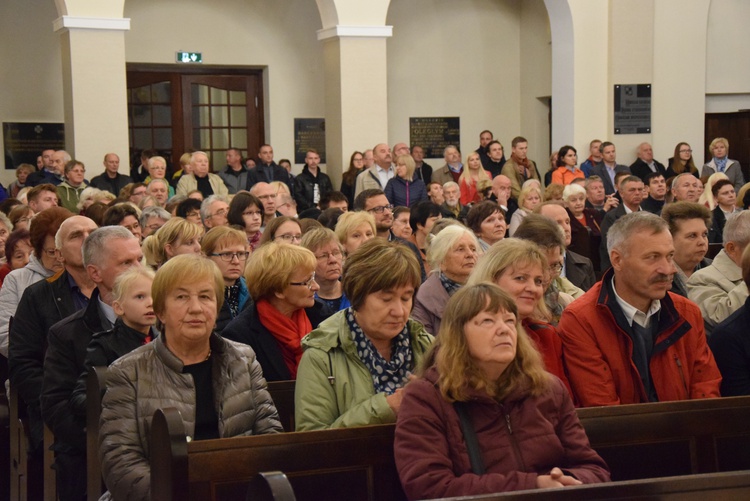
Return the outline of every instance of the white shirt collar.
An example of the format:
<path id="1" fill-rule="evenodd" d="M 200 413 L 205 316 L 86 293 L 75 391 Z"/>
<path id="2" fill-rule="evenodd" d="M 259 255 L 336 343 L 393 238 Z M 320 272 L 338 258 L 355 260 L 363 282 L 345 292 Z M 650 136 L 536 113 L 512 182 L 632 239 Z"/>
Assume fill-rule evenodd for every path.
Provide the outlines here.
<path id="1" fill-rule="evenodd" d="M 644 328 L 649 328 L 651 317 L 659 313 L 661 307 L 660 300 L 652 300 L 650 307 L 647 313 L 644 313 L 628 303 L 619 296 L 616 290 L 614 276 L 611 281 L 611 285 L 617 302 L 624 314 L 631 328 L 634 321 Z"/>

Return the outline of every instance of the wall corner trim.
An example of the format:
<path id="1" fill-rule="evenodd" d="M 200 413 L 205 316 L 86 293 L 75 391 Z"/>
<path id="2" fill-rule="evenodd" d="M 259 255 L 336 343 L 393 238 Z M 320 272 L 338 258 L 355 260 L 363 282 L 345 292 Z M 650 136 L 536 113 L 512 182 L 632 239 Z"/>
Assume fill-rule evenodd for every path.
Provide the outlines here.
<path id="1" fill-rule="evenodd" d="M 91 17 L 69 16 L 62 16 L 53 21 L 53 31 L 57 32 L 63 29 L 84 29 L 107 30 L 118 30 L 125 31 L 130 30 L 130 18 L 101 18 Z"/>
<path id="2" fill-rule="evenodd" d="M 387 38 L 392 36 L 393 26 L 353 26 L 337 25 L 333 27 L 318 30 L 317 37 L 319 41 L 337 37 L 366 37 Z"/>

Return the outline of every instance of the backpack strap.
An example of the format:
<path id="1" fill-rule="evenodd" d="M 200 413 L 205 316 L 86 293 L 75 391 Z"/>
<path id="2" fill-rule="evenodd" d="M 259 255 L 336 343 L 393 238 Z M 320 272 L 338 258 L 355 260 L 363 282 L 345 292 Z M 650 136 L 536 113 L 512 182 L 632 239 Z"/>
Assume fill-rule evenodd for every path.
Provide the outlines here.
<path id="1" fill-rule="evenodd" d="M 482 458 L 477 437 L 473 426 L 471 423 L 466 407 L 466 403 L 455 401 L 453 406 L 459 418 L 462 431 L 467 448 L 469 456 L 472 472 L 478 475 L 483 475 L 486 471 Z"/>

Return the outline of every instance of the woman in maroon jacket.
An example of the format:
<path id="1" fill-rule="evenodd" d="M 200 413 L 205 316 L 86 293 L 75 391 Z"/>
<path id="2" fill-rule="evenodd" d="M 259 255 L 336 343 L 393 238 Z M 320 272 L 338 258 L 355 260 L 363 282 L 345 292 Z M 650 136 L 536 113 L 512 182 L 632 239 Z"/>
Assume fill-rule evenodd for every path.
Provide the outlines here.
<path id="1" fill-rule="evenodd" d="M 483 283 L 462 288 L 449 300 L 433 351 L 426 361 L 422 377 L 406 386 L 397 423 L 395 439 L 395 458 L 402 484 L 409 499 L 418 499 L 473 495 L 527 489 L 560 487 L 609 481 L 609 473 L 606 464 L 591 447 L 576 414 L 569 394 L 560 380 L 545 371 L 539 355 L 517 319 L 516 307 L 511 297 L 494 284 Z"/>

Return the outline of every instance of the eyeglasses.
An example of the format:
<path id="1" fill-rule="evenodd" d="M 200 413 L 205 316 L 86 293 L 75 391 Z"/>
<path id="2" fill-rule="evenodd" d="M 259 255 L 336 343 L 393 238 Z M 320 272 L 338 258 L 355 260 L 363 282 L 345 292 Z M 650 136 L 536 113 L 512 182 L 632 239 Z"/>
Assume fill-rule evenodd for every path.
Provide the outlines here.
<path id="1" fill-rule="evenodd" d="M 377 206 L 367 210 L 369 211 L 367 212 L 373 212 L 379 214 L 383 213 L 386 210 L 392 211 L 395 207 L 391 204 L 387 204 L 389 205 L 381 206 Z"/>
<path id="2" fill-rule="evenodd" d="M 294 235 L 290 234 L 284 234 L 282 235 L 276 235 L 273 240 L 280 239 L 281 239 L 287 242 L 300 242 L 303 235 L 299 234 Z"/>
<path id="3" fill-rule="evenodd" d="M 313 283 L 317 283 L 315 281 L 315 274 L 314 272 L 310 279 L 304 282 L 290 282 L 289 285 L 298 286 L 306 286 L 310 291 Z"/>
<path id="4" fill-rule="evenodd" d="M 688 149 L 686 150 L 679 150 L 679 153 L 692 153 L 692 149 Z"/>
<path id="5" fill-rule="evenodd" d="M 135 192 L 135 191 L 130 195 L 134 196 L 142 196 L 146 195 L 147 191 L 144 189 L 145 190 Z"/>
<path id="6" fill-rule="evenodd" d="M 235 258 L 239 261 L 247 260 L 249 256 L 250 252 L 246 251 L 241 252 L 229 252 L 213 253 L 209 255 L 215 257 L 220 257 L 223 261 L 227 262 L 231 262 Z"/>
<path id="7" fill-rule="evenodd" d="M 243 216 L 258 217 L 262 216 L 262 213 L 263 212 L 255 210 L 257 211 L 247 211 L 242 213 Z"/>
<path id="8" fill-rule="evenodd" d="M 208 217 L 211 217 L 217 216 L 226 217 L 228 212 L 227 211 L 226 209 L 221 209 Z"/>
<path id="9" fill-rule="evenodd" d="M 320 254 L 321 255 L 316 255 L 316 259 L 319 260 L 324 261 L 328 261 L 329 258 L 333 256 L 335 258 L 339 258 L 342 256 L 342 252 L 339 250 L 335 250 L 329 253 L 328 252 Z"/>
<path id="10" fill-rule="evenodd" d="M 549 266 L 550 273 L 551 272 L 556 273 L 560 273 L 563 269 L 563 265 L 559 263 L 555 264 L 553 264 Z"/>

